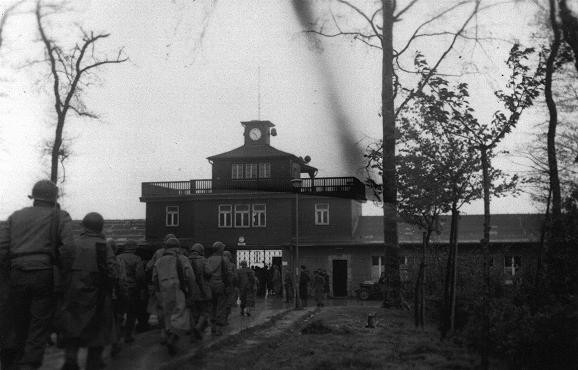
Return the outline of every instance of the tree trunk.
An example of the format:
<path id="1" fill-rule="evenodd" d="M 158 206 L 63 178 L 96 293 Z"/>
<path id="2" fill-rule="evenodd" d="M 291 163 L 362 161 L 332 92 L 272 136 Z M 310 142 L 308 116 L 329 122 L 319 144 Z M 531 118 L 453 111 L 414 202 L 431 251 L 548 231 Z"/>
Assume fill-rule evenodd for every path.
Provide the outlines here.
<path id="1" fill-rule="evenodd" d="M 386 285 L 383 306 L 388 307 L 401 307 L 401 288 L 399 262 L 399 248 L 397 230 L 397 197 L 395 151 L 395 126 L 393 92 L 393 47 L 392 43 L 393 21 L 393 9 L 392 0 L 382 0 L 383 12 L 383 28 L 382 49 L 383 53 L 382 66 L 382 108 L 383 142 L 383 175 L 382 173 L 384 222 L 383 221 L 385 266 L 386 270 Z"/>
<path id="2" fill-rule="evenodd" d="M 539 291 L 540 285 L 543 280 L 542 279 L 543 263 L 546 252 L 545 243 L 549 222 L 551 198 L 552 192 L 550 188 L 549 190 L 547 200 L 547 205 L 542 226 L 538 256 L 536 271 L 535 280 L 535 287 L 537 291 Z"/>
<path id="3" fill-rule="evenodd" d="M 554 239 L 558 238 L 561 234 L 561 193 L 557 162 L 556 143 L 555 144 L 557 123 L 557 109 L 556 104 L 553 98 L 552 87 L 553 74 L 555 70 L 555 62 L 561 43 L 561 35 L 558 23 L 556 17 L 556 7 L 555 0 L 549 0 L 550 8 L 550 21 L 554 37 L 552 43 L 550 53 L 546 62 L 545 81 L 545 98 L 549 113 L 549 120 L 547 138 L 547 147 L 550 187 L 552 194 L 552 215 L 553 219 L 552 232 Z"/>
<path id="4" fill-rule="evenodd" d="M 62 144 L 62 139 L 64 124 L 64 118 L 59 115 L 57 122 L 55 133 L 55 136 L 52 148 L 51 155 L 51 169 L 50 178 L 53 183 L 57 185 L 58 179 L 58 171 L 59 157 L 60 151 Z"/>
<path id="5" fill-rule="evenodd" d="M 424 288 L 425 278 L 425 262 L 426 250 L 428 243 L 429 236 L 428 238 L 429 233 L 423 232 L 422 237 L 422 253 L 418 276 L 416 280 L 414 293 L 414 312 L 415 326 L 423 328 L 424 327 L 425 305 L 425 292 Z"/>
<path id="6" fill-rule="evenodd" d="M 489 318 L 490 298 L 490 247 L 489 245 L 490 239 L 490 180 L 489 175 L 490 165 L 487 152 L 488 148 L 482 145 L 481 150 L 481 156 L 483 179 L 483 191 L 484 219 L 482 244 L 483 256 L 483 283 L 484 291 L 482 313 L 483 311 L 481 360 L 483 369 L 489 369 L 489 336 L 490 322 Z"/>
<path id="7" fill-rule="evenodd" d="M 452 221 L 455 223 L 452 237 L 454 237 L 450 245 L 452 249 L 452 266 L 450 287 L 449 302 L 449 330 L 450 334 L 453 334 L 455 330 L 456 300 L 457 276 L 457 262 L 458 250 L 459 212 L 455 204 L 454 204 L 452 208 Z"/>

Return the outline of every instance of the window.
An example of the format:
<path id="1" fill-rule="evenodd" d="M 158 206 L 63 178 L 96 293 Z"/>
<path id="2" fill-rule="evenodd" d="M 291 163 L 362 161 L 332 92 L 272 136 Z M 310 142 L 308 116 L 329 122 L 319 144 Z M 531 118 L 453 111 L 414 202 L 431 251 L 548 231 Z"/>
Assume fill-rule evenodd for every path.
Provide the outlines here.
<path id="1" fill-rule="evenodd" d="M 245 204 L 237 204 L 239 205 L 235 205 L 235 227 L 249 227 L 250 225 L 249 221 L 250 217 L 250 209 L 249 205 Z"/>
<path id="2" fill-rule="evenodd" d="M 177 206 L 167 206 L 166 209 L 166 226 L 170 227 L 174 227 L 179 226 L 179 207 Z"/>
<path id="3" fill-rule="evenodd" d="M 252 225 L 254 227 L 265 227 L 266 225 L 266 205 L 264 204 L 253 204 L 252 207 L 252 214 L 253 218 Z"/>
<path id="4" fill-rule="evenodd" d="M 259 163 L 259 178 L 270 178 L 271 176 L 271 164 L 268 162 L 264 162 L 266 163 Z"/>
<path id="5" fill-rule="evenodd" d="M 242 179 L 243 177 L 243 169 L 244 165 L 242 164 L 233 164 L 232 167 L 232 179 Z"/>
<path id="6" fill-rule="evenodd" d="M 504 255 L 504 273 L 509 275 L 514 276 L 518 273 L 520 268 L 521 268 L 521 256 Z"/>
<path id="7" fill-rule="evenodd" d="M 315 205 L 315 224 L 318 225 L 329 225 L 329 204 L 327 203 L 319 203 Z"/>
<path id="8" fill-rule="evenodd" d="M 256 179 L 257 177 L 257 164 L 253 163 L 254 164 L 245 164 L 245 178 L 248 179 Z"/>
<path id="9" fill-rule="evenodd" d="M 218 226 L 221 228 L 228 228 L 232 227 L 232 205 L 219 205 L 218 210 Z"/>

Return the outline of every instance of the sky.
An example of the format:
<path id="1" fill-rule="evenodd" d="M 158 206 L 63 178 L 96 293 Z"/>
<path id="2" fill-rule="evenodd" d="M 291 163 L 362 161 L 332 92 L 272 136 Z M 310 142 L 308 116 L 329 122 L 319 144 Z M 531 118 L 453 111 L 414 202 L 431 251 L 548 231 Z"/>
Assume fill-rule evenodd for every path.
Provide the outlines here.
<path id="1" fill-rule="evenodd" d="M 324 39 L 315 44 L 308 40 L 290 2 L 285 0 L 177 1 L 100 0 L 96 1 L 72 1 L 73 8 L 64 14 L 46 18 L 49 32 L 67 45 L 78 36 L 77 24 L 85 29 L 109 33 L 96 50 L 112 57 L 121 45 L 129 59 L 125 64 L 105 66 L 98 71 L 98 80 L 85 91 L 85 102 L 90 110 L 99 113 L 101 119 L 93 120 L 69 116 L 65 129 L 72 153 L 66 164 L 66 179 L 60 204 L 77 220 L 92 211 L 98 211 L 107 219 L 145 218 L 145 205 L 139 201 L 141 182 L 207 179 L 211 177 L 211 166 L 205 158 L 243 145 L 241 121 L 257 119 L 271 120 L 279 133 L 270 141 L 274 147 L 300 156 L 311 155 L 311 164 L 319 169 L 318 176 L 365 176 L 359 153 L 381 133 L 380 104 L 380 51 L 346 39 Z M 0 217 L 4 219 L 15 210 L 31 204 L 27 196 L 36 180 L 48 177 L 49 161 L 40 154 L 43 142 L 52 135 L 55 120 L 50 92 L 51 81 L 45 64 L 28 63 L 43 56 L 33 18 L 24 8 L 9 19 L 0 56 Z M 471 71 L 474 66 L 480 73 L 464 75 L 472 87 L 472 94 L 481 114 L 490 117 L 495 105 L 491 91 L 504 85 L 502 62 L 509 47 L 507 43 L 493 41 L 484 48 L 461 44 L 444 65 L 446 71 Z M 490 10 L 479 19 L 479 29 L 495 37 L 521 39 L 530 31 L 536 9 L 531 5 L 518 3 Z M 401 44 L 418 22 L 452 1 L 423 2 L 394 27 L 394 43 Z M 530 213 L 538 210 L 527 195 L 493 200 L 492 213 Z M 540 112 L 523 116 L 520 126 L 507 138 L 501 149 L 517 149 L 531 139 L 532 126 L 539 120 Z M 431 61 L 440 53 L 442 41 L 424 40 L 418 47 Z M 517 160 L 504 156 L 495 163 L 498 167 L 523 173 L 524 169 Z M 455 27 L 464 14 L 457 12 L 434 27 Z M 381 210 L 371 202 L 364 204 L 364 215 L 380 214 Z M 483 211 L 481 201 L 463 208 L 465 213 L 475 214 Z M 353 25 L 350 13 L 336 15 L 340 24 Z M 327 9 L 329 1 L 313 2 L 322 9 Z M 0 0 L 2 10 L 11 2 Z"/>

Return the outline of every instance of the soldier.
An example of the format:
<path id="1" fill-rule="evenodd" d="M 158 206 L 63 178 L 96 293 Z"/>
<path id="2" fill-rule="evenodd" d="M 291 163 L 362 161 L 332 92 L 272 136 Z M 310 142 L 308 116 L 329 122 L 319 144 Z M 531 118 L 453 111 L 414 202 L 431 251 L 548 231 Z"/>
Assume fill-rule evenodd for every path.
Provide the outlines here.
<path id="1" fill-rule="evenodd" d="M 133 333 L 136 320 L 136 316 L 138 313 L 138 305 L 142 292 L 145 288 L 145 275 L 143 262 L 141 258 L 135 254 L 137 247 L 136 241 L 132 240 L 128 240 L 125 245 L 121 246 L 117 258 L 119 265 L 123 266 L 126 275 L 127 293 L 127 300 L 125 308 L 126 319 L 124 329 L 124 343 L 132 343 L 134 340 Z"/>
<path id="2" fill-rule="evenodd" d="M 225 289 L 228 284 L 228 271 L 223 253 L 225 246 L 222 242 L 218 241 L 212 245 L 212 254 L 208 257 L 205 271 L 209 277 L 209 285 L 211 289 L 211 304 L 210 308 L 211 318 L 211 333 L 217 336 L 222 335 L 222 328 L 225 324 L 226 306 L 226 300 Z"/>
<path id="3" fill-rule="evenodd" d="M 236 306 L 238 296 L 237 283 L 237 269 L 235 264 L 233 260 L 232 254 L 228 251 L 224 251 L 223 254 L 227 266 L 227 270 L 229 275 L 229 283 L 225 289 L 226 300 L 226 304 L 225 325 L 228 325 L 228 322 L 233 306 Z"/>
<path id="4" fill-rule="evenodd" d="M 277 265 L 273 265 L 270 271 L 271 277 L 271 283 L 273 294 L 274 294 L 280 298 L 282 297 L 282 279 L 281 272 L 278 266 Z"/>
<path id="5" fill-rule="evenodd" d="M 167 333 L 167 338 L 166 342 L 169 354 L 175 355 L 179 337 L 186 333 L 191 329 L 190 320 L 190 311 L 187 305 L 187 301 L 190 295 L 198 294 L 198 288 L 196 283 L 195 276 L 189 261 L 184 255 L 180 249 L 180 243 L 178 239 L 174 238 L 169 238 L 166 242 L 163 255 L 155 262 L 153 272 L 153 281 L 159 294 L 160 302 L 162 309 L 163 316 L 159 317 L 159 321 L 164 321 L 164 327 Z"/>
<path id="6" fill-rule="evenodd" d="M 156 314 L 160 328 L 160 343 L 164 345 L 166 342 L 166 331 L 164 327 L 164 320 L 162 320 L 163 315 L 162 308 L 159 295 L 160 293 L 156 291 L 153 280 L 152 279 L 152 275 L 156 261 L 164 254 L 167 240 L 177 237 L 173 234 L 167 234 L 164 238 L 161 248 L 157 249 L 150 260 L 146 263 L 146 273 L 151 276 L 151 286 L 149 290 L 149 298 L 148 311 L 152 314 Z"/>
<path id="7" fill-rule="evenodd" d="M 55 293 L 60 294 L 62 288 L 61 283 L 68 273 L 74 254 L 74 242 L 71 226 L 71 219 L 67 212 L 59 209 L 57 202 L 58 189 L 55 184 L 47 180 L 43 180 L 36 183 L 29 198 L 34 199 L 33 206 L 24 208 L 15 212 L 10 216 L 0 232 L 0 290 L 3 294 L 0 298 L 0 318 L 3 322 L 0 328 L 0 340 L 2 347 L 0 360 L 4 369 L 18 366 L 25 368 L 36 368 L 41 366 L 45 347 L 50 335 L 51 319 L 56 306 Z"/>
<path id="8" fill-rule="evenodd" d="M 118 263 L 117 259 L 118 274 L 116 283 L 113 287 L 112 299 L 113 301 L 113 308 L 115 319 L 115 327 L 119 329 L 116 332 L 115 340 L 112 345 L 111 352 L 111 357 L 115 357 L 120 352 L 121 348 L 120 344 L 122 337 L 122 333 L 120 329 L 122 327 L 123 317 L 128 303 L 128 286 L 126 276 L 126 272 L 124 264 Z M 111 237 L 106 241 L 115 255 L 116 255 L 119 249 L 115 241 Z"/>
<path id="9" fill-rule="evenodd" d="M 319 269 L 314 271 L 312 285 L 312 289 L 314 297 L 315 298 L 317 307 L 320 307 L 324 306 L 324 297 L 325 283 L 325 279 L 320 270 Z"/>
<path id="10" fill-rule="evenodd" d="M 211 290 L 205 275 L 205 270 L 206 260 L 204 256 L 204 246 L 199 243 L 195 243 L 191 248 L 189 257 L 196 279 L 197 284 L 199 288 L 198 294 L 191 296 L 191 307 L 193 323 L 192 324 L 192 335 L 191 340 L 200 340 L 209 322 L 210 312 Z"/>
<path id="11" fill-rule="evenodd" d="M 301 265 L 301 272 L 299 278 L 299 297 L 301 300 L 302 306 L 305 307 L 307 306 L 307 302 L 309 294 L 309 287 L 311 279 L 311 278 L 307 269 L 305 265 Z"/>
<path id="12" fill-rule="evenodd" d="M 80 369 L 77 362 L 79 347 L 88 347 L 88 354 L 86 360 L 86 370 L 97 369 L 104 367 L 102 353 L 104 346 L 114 343 L 116 338 L 116 323 L 112 303 L 112 296 L 113 288 L 118 278 L 119 269 L 110 244 L 107 244 L 102 233 L 104 221 L 100 213 L 92 212 L 83 217 L 82 224 L 84 230 L 77 241 L 77 246 L 74 260 L 71 271 L 69 284 L 64 300 L 63 309 L 60 313 L 57 321 L 65 339 L 66 351 L 64 369 Z"/>
<path id="13" fill-rule="evenodd" d="M 254 271 L 247 267 L 247 261 L 240 261 L 240 268 L 237 273 L 238 279 L 238 283 L 239 291 L 241 316 L 245 315 L 250 316 L 250 308 L 254 307 L 255 303 L 256 284 L 256 280 Z"/>
<path id="14" fill-rule="evenodd" d="M 291 272 L 285 267 L 283 267 L 284 272 L 283 273 L 284 284 L 285 290 L 285 302 L 287 303 L 291 302 L 292 298 L 294 295 L 293 280 Z"/>

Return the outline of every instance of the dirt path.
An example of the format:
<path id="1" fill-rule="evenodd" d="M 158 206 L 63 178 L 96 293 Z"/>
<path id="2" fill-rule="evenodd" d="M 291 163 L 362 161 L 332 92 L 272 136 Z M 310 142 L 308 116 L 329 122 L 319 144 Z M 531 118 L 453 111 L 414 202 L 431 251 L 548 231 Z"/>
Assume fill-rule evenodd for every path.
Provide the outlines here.
<path id="1" fill-rule="evenodd" d="M 196 358 L 178 368 L 187 369 L 343 369 L 468 369 L 474 368 L 478 362 L 478 356 L 450 342 L 440 342 L 438 332 L 433 327 L 422 330 L 415 329 L 408 312 L 384 310 L 376 306 L 361 305 L 359 306 L 327 307 L 312 315 L 302 315 L 298 311 L 289 313 L 270 326 L 247 332 Z M 376 313 L 377 327 L 372 329 L 366 327 L 368 313 Z"/>

